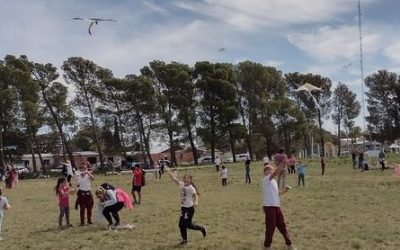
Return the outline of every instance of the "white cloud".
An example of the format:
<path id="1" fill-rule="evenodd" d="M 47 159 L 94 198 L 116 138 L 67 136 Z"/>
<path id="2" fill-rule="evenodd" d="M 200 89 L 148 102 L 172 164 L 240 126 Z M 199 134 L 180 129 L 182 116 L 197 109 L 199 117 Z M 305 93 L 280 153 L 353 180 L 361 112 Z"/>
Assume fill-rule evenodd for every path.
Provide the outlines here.
<path id="1" fill-rule="evenodd" d="M 181 0 L 175 2 L 175 5 L 183 9 L 205 16 L 209 16 L 217 20 L 222 21 L 239 29 L 244 30 L 255 30 L 261 28 L 272 28 L 272 29 L 284 27 L 291 25 L 304 24 L 325 21 L 334 18 L 339 14 L 354 12 L 356 8 L 355 1 L 351 0 L 317 0 L 304 0 L 300 1 L 296 0 L 210 0 L 191 1 Z"/>
<path id="2" fill-rule="evenodd" d="M 320 62 L 336 62 L 340 61 L 343 63 L 356 60 L 359 55 L 359 32 L 357 26 L 341 26 L 336 28 L 334 27 L 326 26 L 314 32 L 309 33 L 303 32 L 299 32 L 291 34 L 288 37 L 289 42 Z M 379 51 L 384 45 L 384 36 L 380 33 L 371 30 L 363 36 L 363 53 L 367 54 Z"/>
<path id="3" fill-rule="evenodd" d="M 146 0 L 142 2 L 144 3 L 143 4 L 147 7 L 153 11 L 161 14 L 165 14 L 169 12 L 165 9 L 161 7 L 160 6 L 160 5 L 155 4 L 147 0 Z"/>

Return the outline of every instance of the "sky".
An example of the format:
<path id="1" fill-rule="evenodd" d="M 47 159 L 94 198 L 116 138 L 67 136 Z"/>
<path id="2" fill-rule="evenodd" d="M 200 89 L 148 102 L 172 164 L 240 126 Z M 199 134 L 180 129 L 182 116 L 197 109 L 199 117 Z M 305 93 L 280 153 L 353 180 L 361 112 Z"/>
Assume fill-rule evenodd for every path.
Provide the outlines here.
<path id="1" fill-rule="evenodd" d="M 0 59 L 9 54 L 18 56 L 25 55 L 31 60 L 41 63 L 51 63 L 59 68 L 68 57 L 79 56 L 93 61 L 100 66 L 111 69 L 116 77 L 123 77 L 128 74 L 137 74 L 141 68 L 153 60 L 176 61 L 193 66 L 196 61 L 203 61 L 238 63 L 245 60 L 249 60 L 276 67 L 284 73 L 296 72 L 320 74 L 331 79 L 334 87 L 340 82 L 345 83 L 357 96 L 358 100 L 362 101 L 362 89 L 360 69 L 360 53 L 357 0 L 67 0 L 0 0 L 0 15 L 2 19 L 0 26 Z M 361 0 L 364 68 L 364 78 L 382 68 L 398 74 L 400 70 L 400 16 L 397 12 L 400 8 L 400 0 Z M 92 37 L 88 33 L 89 22 L 70 20 L 74 17 L 116 18 L 117 23 L 100 23 L 92 27 Z M 331 120 L 326 120 L 323 127 L 335 134 L 335 127 Z M 362 113 L 356 120 L 356 125 L 364 128 Z M 221 53 L 219 48 L 226 48 Z"/>

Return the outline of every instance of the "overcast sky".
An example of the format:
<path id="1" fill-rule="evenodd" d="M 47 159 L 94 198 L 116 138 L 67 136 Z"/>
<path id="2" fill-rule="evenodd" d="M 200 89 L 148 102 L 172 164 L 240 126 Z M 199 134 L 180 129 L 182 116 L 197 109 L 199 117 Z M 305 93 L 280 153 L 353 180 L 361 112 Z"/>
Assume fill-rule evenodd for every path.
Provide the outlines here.
<path id="1" fill-rule="evenodd" d="M 358 96 L 361 102 L 361 91 L 357 0 L 147 0 L 0 0 L 0 59 L 8 54 L 19 55 L 24 54 L 34 61 L 42 63 L 50 62 L 59 67 L 66 58 L 73 56 L 79 56 L 92 60 L 101 66 L 109 68 L 119 77 L 138 72 L 140 68 L 155 59 L 167 61 L 177 61 L 191 65 L 200 60 L 218 61 L 236 63 L 245 60 L 250 60 L 276 67 L 286 73 L 295 71 L 316 73 L 330 78 L 336 87 L 337 82 L 346 83 Z M 400 67 L 400 16 L 397 12 L 400 8 L 400 0 L 361 0 L 363 14 L 364 70 L 366 76 L 380 69 L 387 69 L 398 74 Z M 70 21 L 74 17 L 92 17 L 117 19 L 117 23 L 100 23 L 92 28 L 92 37 L 88 33 L 88 21 Z M 328 121 L 323 126 L 334 133 L 334 128 L 332 122 Z M 363 127 L 361 115 L 357 120 L 357 125 Z M 225 52 L 218 52 L 218 48 L 225 48 Z"/>

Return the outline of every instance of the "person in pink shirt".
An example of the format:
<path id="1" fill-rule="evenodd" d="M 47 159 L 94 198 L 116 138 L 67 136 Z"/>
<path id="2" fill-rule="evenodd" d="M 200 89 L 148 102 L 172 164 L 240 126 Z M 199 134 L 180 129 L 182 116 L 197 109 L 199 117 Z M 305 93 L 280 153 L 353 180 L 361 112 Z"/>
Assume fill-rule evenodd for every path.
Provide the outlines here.
<path id="1" fill-rule="evenodd" d="M 296 159 L 294 155 L 295 154 L 291 154 L 289 158 L 288 159 L 288 173 L 291 174 L 295 174 L 296 172 L 295 166 L 296 164 Z"/>
<path id="2" fill-rule="evenodd" d="M 66 178 L 62 177 L 57 180 L 57 184 L 54 189 L 56 193 L 57 196 L 58 194 L 58 202 L 60 210 L 59 217 L 59 227 L 61 230 L 62 226 L 62 222 L 64 215 L 66 219 L 66 223 L 67 227 L 72 227 L 72 224 L 70 224 L 69 207 L 69 194 L 74 192 L 74 190 L 69 188 L 68 182 L 67 182 Z"/>
<path id="3" fill-rule="evenodd" d="M 279 153 L 275 155 L 275 163 L 278 168 L 283 169 L 283 171 L 279 171 L 277 175 L 278 181 L 277 179 L 278 188 L 279 190 L 285 188 L 286 186 L 286 176 L 288 172 L 288 161 L 286 153 L 285 155 L 285 151 L 282 147 L 279 151 Z"/>

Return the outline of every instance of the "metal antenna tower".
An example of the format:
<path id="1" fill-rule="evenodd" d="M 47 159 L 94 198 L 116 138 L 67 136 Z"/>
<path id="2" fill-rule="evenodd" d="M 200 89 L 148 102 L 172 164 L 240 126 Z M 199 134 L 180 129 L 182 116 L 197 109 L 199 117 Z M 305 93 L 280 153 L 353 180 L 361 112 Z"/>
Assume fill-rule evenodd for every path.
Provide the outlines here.
<path id="1" fill-rule="evenodd" d="M 361 2 L 362 1 L 358 0 L 358 14 L 359 28 L 359 32 L 360 52 L 360 69 L 361 77 L 362 97 L 362 103 L 363 123 L 363 128 L 364 132 L 366 130 L 365 113 L 364 87 L 364 81 L 363 62 L 363 51 L 362 32 L 362 25 L 361 16 L 362 18 L 361 11 Z M 365 145 L 365 135 L 364 137 L 364 147 Z"/>

